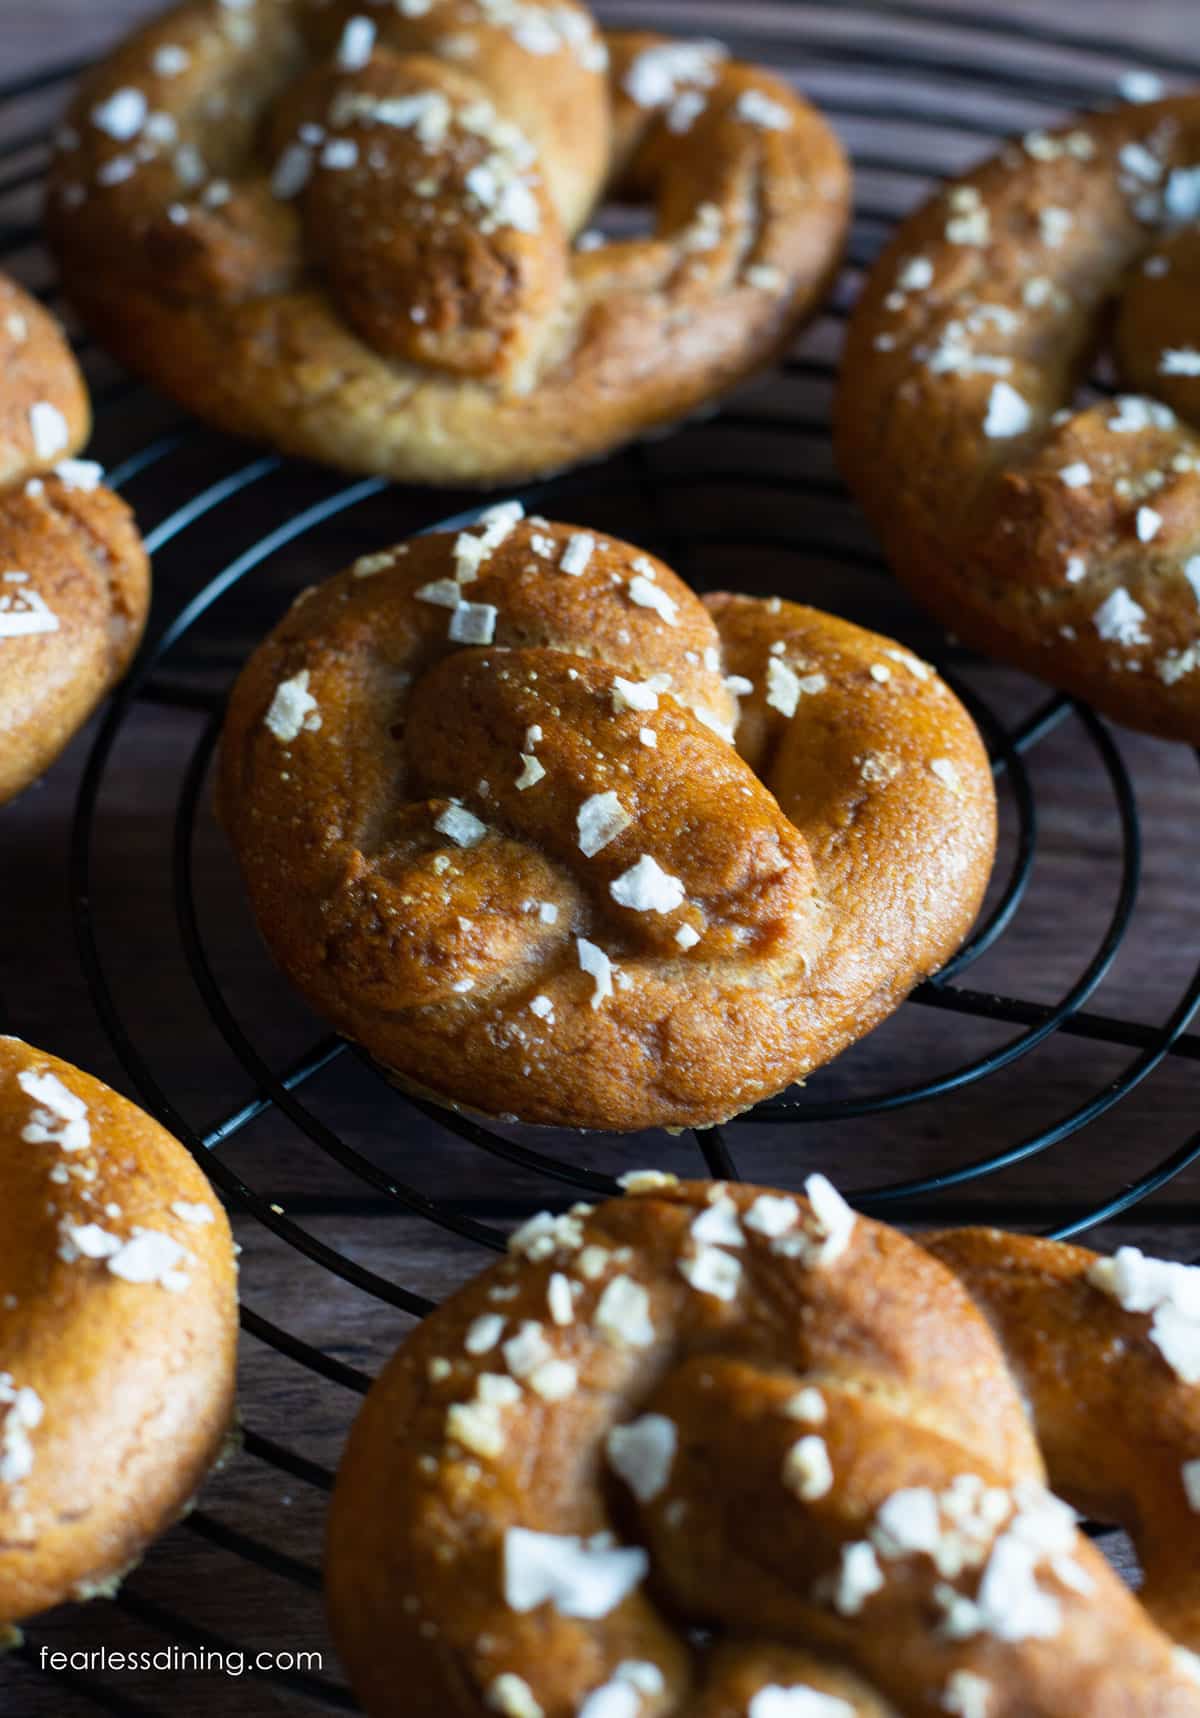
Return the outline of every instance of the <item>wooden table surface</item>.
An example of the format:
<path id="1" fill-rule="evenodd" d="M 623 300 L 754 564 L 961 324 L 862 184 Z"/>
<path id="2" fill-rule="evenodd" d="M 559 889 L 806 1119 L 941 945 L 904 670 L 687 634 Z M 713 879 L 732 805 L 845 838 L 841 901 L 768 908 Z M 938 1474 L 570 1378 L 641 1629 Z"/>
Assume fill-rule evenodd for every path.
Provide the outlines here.
<path id="1" fill-rule="evenodd" d="M 1116 1105 L 1103 1100 L 1193 980 L 1200 953 L 1196 899 L 1197 759 L 1191 752 L 1120 733 L 1112 749 L 1130 775 L 1141 820 L 1143 877 L 1127 933 L 1078 1030 L 1055 1035 L 1002 1071 L 928 1102 L 852 1119 L 729 1130 L 742 1173 L 793 1187 L 819 1165 L 850 1190 L 939 1172 L 1010 1148 L 1091 1104 L 1105 1112 L 1055 1145 L 940 1200 L 946 1218 L 983 1214 L 1049 1228 L 1118 1194 L 1195 1131 L 1199 1037 L 1190 1036 Z M 995 132 L 1046 122 L 1147 58 L 1170 75 L 1193 13 L 1186 0 L 1099 0 L 1071 9 L 1031 0 L 926 0 L 924 7 L 785 4 L 782 0 L 610 0 L 605 18 L 750 40 L 824 101 L 866 165 L 860 175 L 853 259 L 863 261 L 936 173 L 975 159 Z M 300 584 L 465 503 L 465 498 L 391 491 L 336 517 L 245 579 L 161 667 L 174 702 L 139 700 L 116 735 L 91 820 L 89 908 L 112 1008 L 181 1126 L 202 1138 L 256 1093 L 255 1081 L 214 1024 L 184 951 L 171 871 L 181 790 L 208 729 L 207 703 Z M 646 446 L 568 489 L 559 513 L 639 535 L 696 579 L 805 595 L 946 659 L 1010 726 L 1042 706 L 1046 690 L 1019 676 L 960 659 L 874 564 L 865 530 L 834 481 L 826 431 L 830 366 L 842 323 L 834 313 L 807 333 L 787 370 L 748 389 L 725 415 Z M 322 1628 L 317 1577 L 325 1492 L 304 1463 L 333 1468 L 357 1397 L 247 1333 L 243 1361 L 243 1416 L 256 1444 L 206 1491 L 199 1520 L 171 1532 L 127 1584 L 121 1604 L 68 1608 L 29 1627 L 30 1647 L 162 1649 L 190 1628 L 249 1649 L 324 1651 L 324 1679 L 342 1681 Z M 1007 933 L 960 981 L 979 997 L 1015 998 L 1004 1022 L 915 1003 L 810 1084 L 804 1101 L 820 1105 L 925 1080 L 996 1048 L 1072 984 L 1101 941 L 1120 888 L 1123 843 L 1104 740 L 1071 716 L 1028 756 L 1040 830 L 1031 884 Z M 0 1024 L 135 1090 L 96 1008 L 73 931 L 69 836 L 95 723 L 40 785 L 0 815 Z M 438 1295 L 484 1262 L 480 1248 L 380 1199 L 287 1119 L 271 1111 L 219 1145 L 220 1159 L 355 1271 L 424 1295 Z M 488 1156 L 402 1103 L 349 1052 L 304 1087 L 311 1117 L 453 1216 L 500 1223 L 569 1191 L 515 1157 Z M 250 1312 L 355 1372 L 372 1373 L 412 1322 L 405 1311 L 302 1255 L 252 1217 L 236 1217 Z M 221 995 L 271 1069 L 280 1071 L 322 1039 L 322 1030 L 273 971 L 254 938 L 204 791 L 195 798 L 191 848 L 198 931 Z M 315 1710 L 299 1690 L 248 1676 L 148 1671 L 54 1680 L 17 1655 L 0 1667 L 0 1712 L 27 1718 L 71 1718 L 95 1710 L 96 1686 L 121 1692 L 130 1711 L 191 1717 Z M 290 467 L 263 477 L 157 554 L 156 631 L 229 560 L 338 481 Z M 165 425 L 185 427 L 181 446 L 128 488 L 147 529 L 204 487 L 252 461 L 254 452 L 188 428 L 175 407 L 120 385 L 98 422 L 96 454 L 115 465 Z M 37 4 L 3 6 L 4 80 L 96 51 L 150 8 L 139 0 L 42 0 Z M 1200 1232 L 1200 1171 L 1189 1169 L 1098 1235 L 1189 1258 Z M 511 1133 L 511 1141 L 608 1174 L 647 1160 L 695 1171 L 700 1161 L 692 1140 L 578 1140 Z M 0 209 L 6 233 L 35 218 L 39 151 L 32 147 L 5 163 L 20 170 Z M 43 126 L 64 88 L 0 105 L 0 143 Z M 25 280 L 50 287 L 49 262 L 32 236 L 9 260 Z M 1079 52 L 995 30 L 966 29 L 969 18 L 1077 37 Z M 1011 788 L 1003 786 L 1002 877 L 1013 856 L 1018 822 Z M 238 1534 L 271 1551 L 272 1570 L 240 1555 Z M 271 1463 L 265 1439 L 299 1457 L 292 1474 Z M 113 371 L 91 354 L 94 387 L 113 389 Z M 851 266 L 837 294 L 843 312 L 856 280 Z"/>

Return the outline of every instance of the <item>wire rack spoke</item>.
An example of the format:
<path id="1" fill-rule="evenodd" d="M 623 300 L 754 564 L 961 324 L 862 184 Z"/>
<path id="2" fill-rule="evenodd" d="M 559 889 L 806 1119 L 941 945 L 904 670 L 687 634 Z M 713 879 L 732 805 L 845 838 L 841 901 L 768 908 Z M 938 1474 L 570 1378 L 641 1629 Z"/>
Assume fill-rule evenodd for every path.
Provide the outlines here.
<path id="1" fill-rule="evenodd" d="M 320 1569 L 283 1553 L 274 1547 L 232 1528 L 203 1511 L 197 1510 L 186 1516 L 185 1527 L 208 1542 L 264 1569 L 316 1593 L 322 1592 L 322 1582 Z"/>

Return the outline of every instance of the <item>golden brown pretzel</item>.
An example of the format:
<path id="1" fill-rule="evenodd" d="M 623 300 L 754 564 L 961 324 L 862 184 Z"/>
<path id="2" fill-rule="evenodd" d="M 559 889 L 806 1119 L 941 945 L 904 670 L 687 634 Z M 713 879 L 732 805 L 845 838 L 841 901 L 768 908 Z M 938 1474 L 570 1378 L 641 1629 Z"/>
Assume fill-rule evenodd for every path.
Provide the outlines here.
<path id="1" fill-rule="evenodd" d="M 0 1037 L 0 1623 L 13 1622 L 64 1601 L 108 1591 L 153 1539 L 185 1510 L 229 1436 L 233 1419 L 237 1328 L 236 1266 L 227 1220 L 203 1175 L 180 1145 L 142 1111 L 78 1069 L 12 1038 Z"/>
<path id="2" fill-rule="evenodd" d="M 931 669 L 889 641 L 799 605 L 727 595 L 701 601 L 661 562 L 611 538 L 521 516 L 511 502 L 489 512 L 477 531 L 426 536 L 364 560 L 302 599 L 250 661 L 233 693 L 221 753 L 219 801 L 263 934 L 289 976 L 320 1010 L 408 1083 L 476 1110 L 539 1122 L 629 1130 L 725 1119 L 825 1061 L 876 1023 L 957 947 L 978 909 L 994 848 L 994 797 L 986 758 L 971 720 Z"/>
<path id="3" fill-rule="evenodd" d="M 903 225 L 876 266 L 852 321 L 837 403 L 837 445 L 841 466 L 872 519 L 898 575 L 948 626 L 978 649 L 1028 669 L 1134 727 L 1197 743 L 1200 737 L 1200 356 L 1194 307 L 1200 278 L 1200 100 L 1191 96 L 1079 119 L 1061 133 L 1034 133 L 942 191 Z M 1138 393 L 1088 405 L 1077 392 L 1109 329 L 1120 382 Z"/>
<path id="4" fill-rule="evenodd" d="M 938 1236 L 929 1249 L 851 1213 L 822 1176 L 809 1179 L 809 1198 L 649 1175 L 630 1178 L 638 1197 L 532 1219 L 512 1239 L 509 1258 L 467 1285 L 408 1338 L 368 1395 L 342 1459 L 328 1528 L 327 1585 L 334 1636 L 371 1718 L 941 1718 L 1197 1718 L 1200 1598 L 1195 1545 L 1200 1538 L 1200 1366 L 1200 1276 L 1122 1255 L 1115 1264 L 1082 1250 L 979 1229 Z M 1130 1526 L 1150 1575 L 1143 1607 L 1081 1533 L 1047 1485 Z M 1162 1314 L 1125 1310 L 1109 1291 L 1145 1301 L 1129 1279 L 1173 1306 L 1174 1370 L 1163 1350 Z"/>
<path id="5" fill-rule="evenodd" d="M 727 60 L 719 46 L 620 34 L 605 41 L 578 0 L 253 0 L 242 6 L 192 0 L 141 30 L 83 83 L 51 180 L 48 223 L 72 299 L 112 350 L 217 424 L 341 466 L 425 481 L 490 484 L 592 458 L 650 426 L 681 417 L 775 356 L 818 302 L 836 264 L 848 211 L 848 170 L 837 142 L 818 114 L 769 73 Z M 607 187 L 656 205 L 654 236 L 593 247 L 574 241 Z"/>
<path id="6" fill-rule="evenodd" d="M 143 631 L 149 598 L 148 564 L 127 506 L 98 483 L 102 472 L 94 463 L 73 458 L 90 431 L 90 410 L 84 383 L 60 330 L 41 305 L 6 276 L 0 275 L 0 670 L 0 806 L 49 766 L 126 668 Z"/>

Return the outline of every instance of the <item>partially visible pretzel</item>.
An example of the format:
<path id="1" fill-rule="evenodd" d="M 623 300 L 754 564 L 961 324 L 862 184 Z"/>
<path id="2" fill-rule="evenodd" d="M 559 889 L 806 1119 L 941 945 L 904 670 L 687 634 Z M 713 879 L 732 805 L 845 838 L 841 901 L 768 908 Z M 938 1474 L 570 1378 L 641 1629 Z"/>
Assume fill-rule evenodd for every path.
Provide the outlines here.
<path id="1" fill-rule="evenodd" d="M 728 60 L 719 45 L 622 34 L 604 40 L 578 0 L 248 0 L 189 0 L 135 35 L 82 84 L 50 183 L 49 228 L 73 302 L 116 354 L 218 425 L 333 464 L 430 482 L 494 483 L 592 458 L 647 428 L 687 414 L 778 354 L 819 300 L 837 261 L 847 217 L 848 171 L 837 141 L 817 113 L 769 73 Z M 579 232 L 605 191 L 655 204 L 654 236 L 589 247 Z"/>
<path id="2" fill-rule="evenodd" d="M 1034 133 L 942 191 L 902 226 L 875 268 L 852 321 L 837 402 L 837 445 L 842 468 L 867 510 L 900 577 L 954 631 L 978 649 L 1028 669 L 1134 727 L 1200 743 L 1200 333 L 1194 308 L 1200 280 L 1200 100 L 1192 96 L 1080 119 L 1060 133 Z M 1140 392 L 1088 405 L 1077 392 L 1110 327 L 1120 381 Z"/>
<path id="3" fill-rule="evenodd" d="M 454 1296 L 409 1337 L 370 1392 L 342 1458 L 329 1526 L 327 1578 L 334 1635 L 370 1718 L 942 1718 L 1196 1718 L 1200 1711 L 1200 1368 L 1200 1273 L 984 1230 L 953 1231 L 921 1245 L 853 1213 L 820 1175 L 808 1181 L 809 1198 L 648 1174 L 629 1178 L 635 1198 L 533 1218 L 511 1238 L 510 1256 Z M 1132 1531 L 1148 1578 L 1139 1604 L 1046 1486 Z"/>
<path id="4" fill-rule="evenodd" d="M 225 1214 L 200 1170 L 177 1140 L 135 1106 L 77 1068 L 13 1038 L 0 1037 L 0 1627 L 67 1601 L 111 1592 L 152 1541 L 185 1511 L 232 1435 L 238 1322 L 235 1254 Z"/>
<path id="5" fill-rule="evenodd" d="M 490 511 L 479 530 L 426 536 L 368 558 L 303 598 L 253 657 L 234 690 L 222 745 L 219 802 L 264 936 L 287 973 L 317 1007 L 406 1082 L 475 1110 L 543 1123 L 629 1130 L 723 1119 L 795 1080 L 871 1028 L 957 947 L 976 913 L 994 853 L 995 811 L 989 766 L 973 724 L 933 670 L 889 641 L 799 605 L 727 595 L 701 601 L 660 561 L 618 541 L 529 518 L 509 503 Z"/>
<path id="6" fill-rule="evenodd" d="M 143 631 L 149 598 L 148 564 L 127 506 L 100 484 L 100 467 L 72 457 L 87 439 L 91 413 L 84 384 L 60 330 L 41 305 L 6 276 L 0 275 L 0 806 L 46 770 L 125 669 Z"/>

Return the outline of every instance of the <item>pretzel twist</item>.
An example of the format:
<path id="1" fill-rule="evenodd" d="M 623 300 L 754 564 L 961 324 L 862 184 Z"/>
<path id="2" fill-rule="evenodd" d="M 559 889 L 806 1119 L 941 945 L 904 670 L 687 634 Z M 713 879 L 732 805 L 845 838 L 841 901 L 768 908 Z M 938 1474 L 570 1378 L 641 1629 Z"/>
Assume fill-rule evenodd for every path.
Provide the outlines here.
<path id="1" fill-rule="evenodd" d="M 870 1028 L 958 945 L 977 910 L 994 848 L 994 798 L 987 761 L 972 722 L 931 669 L 888 641 L 801 606 L 729 595 L 701 601 L 662 563 L 621 542 L 530 518 L 509 504 L 487 514 L 481 531 L 425 536 L 361 562 L 303 599 L 249 662 L 232 696 L 222 747 L 219 800 L 262 932 L 288 974 L 322 1011 L 406 1082 L 479 1111 L 547 1123 L 625 1129 L 723 1119 L 797 1078 Z"/>
<path id="2" fill-rule="evenodd" d="M 1195 220 L 1200 201 L 1200 103 L 1190 96 L 1077 120 L 1061 133 L 1034 133 L 942 191 L 902 226 L 875 268 L 852 322 L 837 404 L 837 444 L 842 467 L 868 512 L 899 575 L 942 620 L 979 649 L 1027 668 L 1133 726 L 1196 743 L 1200 738 L 1200 370 L 1194 311 L 1200 260 Z M 1079 398 L 1080 386 L 1111 329 L 1111 353 L 1123 384 L 1139 392 L 1112 400 Z"/>
<path id="3" fill-rule="evenodd" d="M 419 4 L 255 0 L 244 8 L 193 0 L 138 33 L 82 85 L 50 184 L 49 226 L 73 300 L 114 351 L 217 424 L 335 464 L 433 482 L 493 483 L 592 457 L 649 426 L 684 415 L 778 353 L 816 303 L 835 265 L 847 216 L 848 172 L 838 144 L 818 114 L 770 74 L 729 61 L 716 44 L 672 44 L 648 35 L 602 38 L 577 0 L 432 0 Z M 572 244 L 608 186 L 618 195 L 654 202 L 654 235 L 586 249 Z"/>
<path id="4" fill-rule="evenodd" d="M 1147 1316 L 1110 1297 L 1130 1262 L 984 1229 L 946 1233 L 923 1247 L 850 1211 L 821 1176 L 809 1180 L 810 1198 L 647 1175 L 629 1178 L 641 1197 L 534 1219 L 513 1237 L 511 1257 L 467 1286 L 414 1331 L 376 1382 L 354 1428 L 339 1471 L 328 1534 L 328 1592 L 335 1636 L 371 1718 L 482 1718 L 485 1711 L 520 1718 L 1031 1718 L 1196 1718 L 1200 1603 L 1194 1522 L 1200 1469 L 1200 1392 L 1170 1365 Z M 1148 1574 L 1141 1604 L 1087 1541 L 1047 1484 L 1131 1530 Z M 1188 1361 L 1171 1351 L 1192 1380 L 1200 1378 L 1200 1299 L 1188 1282 Z"/>
<path id="5" fill-rule="evenodd" d="M 73 458 L 90 431 L 90 409 L 84 383 L 59 328 L 39 303 L 7 277 L 0 274 L 0 636 L 0 806 L 43 772 L 124 672 L 141 636 L 149 598 L 148 564 L 127 506 L 99 484 L 100 467 Z"/>

